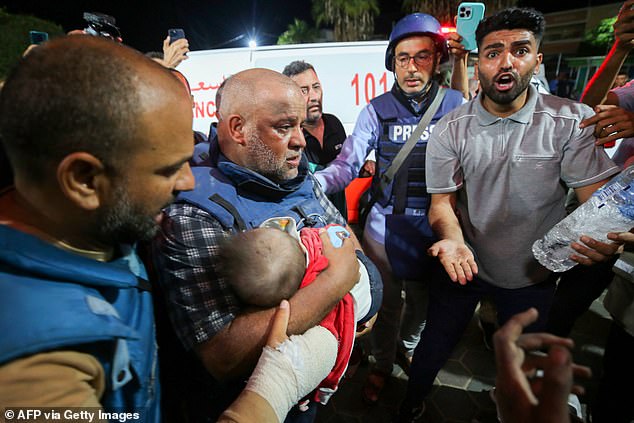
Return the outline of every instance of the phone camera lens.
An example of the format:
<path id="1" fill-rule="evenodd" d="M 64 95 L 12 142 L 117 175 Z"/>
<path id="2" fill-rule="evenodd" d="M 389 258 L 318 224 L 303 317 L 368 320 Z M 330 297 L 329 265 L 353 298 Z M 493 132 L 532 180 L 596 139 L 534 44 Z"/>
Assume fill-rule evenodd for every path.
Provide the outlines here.
<path id="1" fill-rule="evenodd" d="M 460 12 L 464 12 L 465 11 L 465 7 L 461 7 L 460 10 Z"/>

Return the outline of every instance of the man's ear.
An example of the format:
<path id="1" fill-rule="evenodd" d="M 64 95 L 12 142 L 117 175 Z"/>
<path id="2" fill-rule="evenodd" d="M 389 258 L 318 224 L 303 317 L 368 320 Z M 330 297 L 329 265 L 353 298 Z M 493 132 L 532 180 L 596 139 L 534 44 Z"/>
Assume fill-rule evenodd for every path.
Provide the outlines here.
<path id="1" fill-rule="evenodd" d="M 537 63 L 533 73 L 536 75 L 539 73 L 541 62 L 542 64 L 543 57 L 543 53 L 538 53 L 537 56 Z"/>
<path id="2" fill-rule="evenodd" d="M 246 145 L 245 124 L 244 118 L 240 115 L 236 114 L 231 114 L 227 119 L 227 125 L 231 139 L 237 143 L 241 145 Z"/>
<path id="3" fill-rule="evenodd" d="M 106 174 L 104 164 L 97 158 L 91 154 L 84 152 L 76 152 L 68 155 L 58 164 L 56 175 L 60 189 L 68 199 L 79 207 L 86 210 L 95 210 L 101 205 L 104 193 L 111 184 L 110 180 Z"/>

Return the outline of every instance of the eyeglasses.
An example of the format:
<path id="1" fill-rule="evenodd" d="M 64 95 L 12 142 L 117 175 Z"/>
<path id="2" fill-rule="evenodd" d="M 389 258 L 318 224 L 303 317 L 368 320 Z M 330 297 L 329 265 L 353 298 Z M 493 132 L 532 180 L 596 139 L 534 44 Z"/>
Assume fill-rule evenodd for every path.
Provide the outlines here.
<path id="1" fill-rule="evenodd" d="M 398 66 L 402 68 L 406 68 L 409 64 L 412 59 L 413 59 L 416 66 L 422 66 L 427 65 L 433 60 L 434 54 L 421 52 L 413 56 L 406 54 L 401 54 L 395 57 L 395 62 Z"/>

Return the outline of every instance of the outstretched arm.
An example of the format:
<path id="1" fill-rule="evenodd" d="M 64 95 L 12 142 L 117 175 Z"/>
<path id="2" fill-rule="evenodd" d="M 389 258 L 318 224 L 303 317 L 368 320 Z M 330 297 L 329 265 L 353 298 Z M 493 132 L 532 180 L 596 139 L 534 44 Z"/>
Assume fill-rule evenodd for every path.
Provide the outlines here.
<path id="1" fill-rule="evenodd" d="M 374 143 L 377 138 L 378 119 L 376 114 L 372 105 L 367 105 L 360 113 L 356 124 L 352 134 L 348 136 L 344 142 L 340 152 L 334 160 L 330 162 L 326 168 L 316 172 L 314 176 L 319 182 L 324 191 L 329 194 L 335 193 L 344 189 L 349 185 L 351 181 L 357 177 L 366 160 L 369 151 L 375 147 Z"/>
<path id="2" fill-rule="evenodd" d="M 634 0 L 628 0 L 624 2 L 614 25 L 615 42 L 603 63 L 594 75 L 588 84 L 581 98 L 582 102 L 592 107 L 606 102 L 606 97 L 608 97 L 608 104 L 619 105 L 616 95 L 609 93 L 615 78 L 629 53 L 634 46 L 634 10 L 630 10 L 634 4 Z"/>
<path id="3" fill-rule="evenodd" d="M 454 60 L 451 77 L 451 88 L 461 92 L 466 100 L 470 100 L 469 83 L 467 68 L 468 66 L 468 56 L 469 52 L 465 49 L 461 42 L 462 38 L 458 33 L 449 33 L 447 36 L 447 42 L 449 47 L 449 51 Z"/>
<path id="4" fill-rule="evenodd" d="M 430 224 L 434 232 L 440 239 L 428 249 L 428 254 L 438 258 L 453 282 L 458 282 L 463 285 L 472 280 L 474 275 L 478 274 L 478 268 L 472 252 L 465 243 L 458 219 L 455 213 L 456 192 L 441 194 L 432 194 L 432 200 L 429 215 Z"/>

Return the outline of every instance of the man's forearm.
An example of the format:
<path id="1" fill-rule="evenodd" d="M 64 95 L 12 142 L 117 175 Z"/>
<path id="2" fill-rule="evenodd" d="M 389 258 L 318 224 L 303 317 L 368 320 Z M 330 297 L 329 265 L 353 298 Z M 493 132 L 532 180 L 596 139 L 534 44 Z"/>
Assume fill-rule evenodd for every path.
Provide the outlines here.
<path id="1" fill-rule="evenodd" d="M 433 205 L 433 203 L 429 213 L 429 219 L 433 232 L 441 239 L 448 239 L 464 243 L 464 237 L 457 217 L 452 207 L 448 205 Z"/>
<path id="2" fill-rule="evenodd" d="M 457 219 L 453 220 L 448 220 L 440 219 L 431 225 L 432 229 L 439 239 L 446 239 L 461 242 L 459 243 L 464 243 L 464 239 L 462 231 Z"/>
<path id="3" fill-rule="evenodd" d="M 328 164 L 326 168 L 315 173 L 315 177 L 319 182 L 326 193 L 331 194 L 344 190 L 358 174 L 363 164 L 360 160 L 359 152 L 355 151 L 356 148 L 354 139 L 351 135 L 343 143 L 342 149 L 336 158 Z"/>
<path id="4" fill-rule="evenodd" d="M 292 310 L 288 328 L 288 334 L 300 334 L 319 323 L 349 291 L 352 285 L 338 283 L 327 271 L 323 271 L 311 284 L 299 290 L 290 300 Z"/>
<path id="5" fill-rule="evenodd" d="M 472 252 L 465 243 L 462 231 L 455 211 L 456 203 L 456 192 L 443 194 L 432 194 L 432 203 L 430 208 L 429 219 L 433 231 L 440 238 L 428 250 L 428 254 L 438 258 L 452 281 L 465 286 L 479 271 Z"/>
<path id="6" fill-rule="evenodd" d="M 466 100 L 470 100 L 469 83 L 468 75 L 467 71 L 467 67 L 468 53 L 463 57 L 455 60 L 451 77 L 451 88 L 461 92 Z"/>
<path id="7" fill-rule="evenodd" d="M 341 150 L 333 161 L 331 161 L 325 169 L 315 172 L 315 176 L 322 186 L 327 194 L 336 193 L 346 188 L 354 178 L 356 178 L 365 162 L 369 152 L 373 147 L 370 140 L 376 140 L 375 130 L 378 126 L 378 121 L 375 113 L 371 105 L 367 105 L 360 113 L 356 124 L 352 134 L 347 137 L 342 146 Z"/>
<path id="8" fill-rule="evenodd" d="M 237 316 L 234 320 L 212 338 L 196 347 L 196 352 L 207 370 L 215 379 L 222 380 L 233 379 L 246 375 L 250 372 L 257 361 L 265 342 L 269 323 L 276 309 L 268 309 L 262 311 L 250 312 Z"/>
<path id="9" fill-rule="evenodd" d="M 610 177 L 605 179 L 583 187 L 576 188 L 574 189 L 577 200 L 581 203 L 586 202 L 592 195 L 597 190 L 610 181 Z"/>
<path id="10" fill-rule="evenodd" d="M 617 43 L 615 43 L 605 60 L 589 82 L 581 98 L 582 102 L 592 107 L 603 103 L 614 82 L 615 77 L 629 54 L 629 50 L 618 48 Z"/>
<path id="11" fill-rule="evenodd" d="M 238 398 L 225 410 L 218 420 L 219 423 L 228 423 L 232 422 L 239 423 L 250 423 L 254 422 L 269 423 L 278 423 L 278 418 L 270 404 L 261 396 L 251 391 L 244 390 L 240 394 Z"/>

